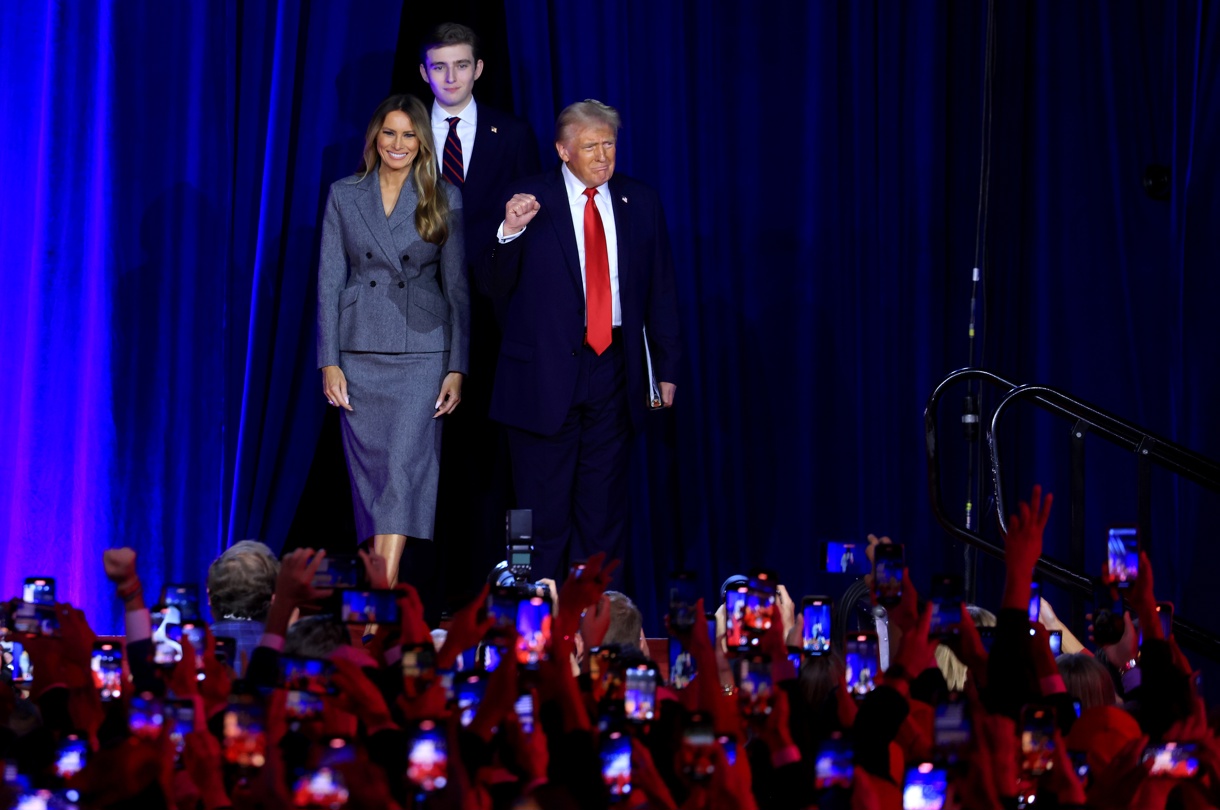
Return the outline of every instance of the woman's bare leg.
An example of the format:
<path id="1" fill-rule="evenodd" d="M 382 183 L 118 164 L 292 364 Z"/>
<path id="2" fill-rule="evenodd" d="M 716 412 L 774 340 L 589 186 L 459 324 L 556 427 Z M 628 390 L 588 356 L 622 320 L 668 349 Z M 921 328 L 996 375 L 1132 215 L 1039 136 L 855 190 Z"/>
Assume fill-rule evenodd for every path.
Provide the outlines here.
<path id="1" fill-rule="evenodd" d="M 377 534 L 372 537 L 373 550 L 386 559 L 387 565 L 386 569 L 391 589 L 397 584 L 399 577 L 399 571 L 401 560 L 406 546 L 407 536 L 399 534 Z"/>

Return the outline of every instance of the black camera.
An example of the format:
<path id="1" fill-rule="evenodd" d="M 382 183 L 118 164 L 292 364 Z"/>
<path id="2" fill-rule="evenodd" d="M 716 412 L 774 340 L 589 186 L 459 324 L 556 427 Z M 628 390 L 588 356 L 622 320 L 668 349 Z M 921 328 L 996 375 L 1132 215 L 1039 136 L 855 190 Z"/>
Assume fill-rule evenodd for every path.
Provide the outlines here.
<path id="1" fill-rule="evenodd" d="M 534 548 L 532 544 L 532 510 L 526 509 L 508 510 L 506 517 L 506 559 L 498 564 L 488 576 L 488 583 L 497 586 L 533 586 L 533 574 Z"/>

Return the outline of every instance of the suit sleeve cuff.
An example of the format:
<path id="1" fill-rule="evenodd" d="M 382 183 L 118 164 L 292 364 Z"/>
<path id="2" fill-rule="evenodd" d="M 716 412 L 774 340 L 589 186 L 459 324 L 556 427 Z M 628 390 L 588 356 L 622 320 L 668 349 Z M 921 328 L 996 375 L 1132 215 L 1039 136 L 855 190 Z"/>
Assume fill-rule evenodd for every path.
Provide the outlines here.
<path id="1" fill-rule="evenodd" d="M 525 232 L 526 228 L 524 226 L 522 230 L 514 234 L 505 236 L 504 231 L 504 224 L 503 220 L 497 230 L 497 239 L 500 244 L 506 244 L 512 242 Z"/>

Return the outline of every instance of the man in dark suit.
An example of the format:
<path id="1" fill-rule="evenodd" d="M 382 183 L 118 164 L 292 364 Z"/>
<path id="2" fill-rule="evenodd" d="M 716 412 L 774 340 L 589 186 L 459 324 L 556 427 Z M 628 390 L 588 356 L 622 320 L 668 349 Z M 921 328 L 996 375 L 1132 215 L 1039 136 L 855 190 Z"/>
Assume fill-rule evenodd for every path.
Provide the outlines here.
<path id="1" fill-rule="evenodd" d="M 491 406 L 491 417 L 507 425 L 518 507 L 534 509 L 534 542 L 541 558 L 535 576 L 559 576 L 565 563 L 603 550 L 621 559 L 626 546 L 628 438 L 641 427 L 650 401 L 644 342 L 645 327 L 664 408 L 672 406 L 680 347 L 674 273 L 662 207 L 654 190 L 614 170 L 620 116 L 612 107 L 590 100 L 568 106 L 557 119 L 555 145 L 562 167 L 514 186 L 492 251 L 476 266 L 478 283 L 487 294 L 502 300 L 505 319 Z"/>
<path id="2" fill-rule="evenodd" d="M 475 100 L 473 87 L 484 69 L 475 32 L 462 24 L 444 23 L 431 30 L 421 45 L 420 74 L 432 89 L 431 123 L 442 175 L 462 191 L 467 257 L 469 262 L 489 248 L 503 214 L 502 205 L 508 184 L 540 172 L 539 151 L 532 128 L 520 119 Z M 448 597 L 463 605 L 496 562 L 504 558 L 503 515 L 512 502 L 508 455 L 503 430 L 487 418 L 493 373 L 500 340 L 493 303 L 484 296 L 471 296 L 471 336 L 470 373 L 463 391 L 465 407 L 448 418 L 442 456 L 436 535 L 441 559 L 447 559 Z"/>

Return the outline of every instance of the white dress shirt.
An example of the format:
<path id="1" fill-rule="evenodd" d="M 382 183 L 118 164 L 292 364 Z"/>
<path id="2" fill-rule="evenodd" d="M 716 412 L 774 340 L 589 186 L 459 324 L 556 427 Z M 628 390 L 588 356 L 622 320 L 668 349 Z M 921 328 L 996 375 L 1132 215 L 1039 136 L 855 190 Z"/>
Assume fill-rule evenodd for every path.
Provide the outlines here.
<path id="1" fill-rule="evenodd" d="M 475 143 L 477 127 L 477 104 L 472 96 L 467 106 L 456 114 L 447 112 L 434 100 L 431 111 L 431 123 L 437 155 L 438 170 L 443 171 L 443 155 L 449 131 L 448 118 L 456 116 L 460 119 L 457 128 L 457 134 L 462 146 L 462 174 L 465 178 Z"/>
<path id="2" fill-rule="evenodd" d="M 608 182 L 597 187 L 598 192 L 593 198 L 601 217 L 606 239 L 612 301 L 612 327 L 621 327 L 621 303 L 620 299 L 616 228 L 613 207 Z M 566 188 L 577 245 L 581 276 L 587 301 L 587 285 L 585 256 L 584 215 L 587 199 L 584 193 L 586 187 L 564 164 L 560 169 Z M 505 244 L 517 238 L 525 232 L 525 228 L 515 234 L 505 236 L 503 221 L 497 232 L 498 242 Z"/>

